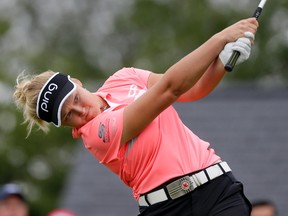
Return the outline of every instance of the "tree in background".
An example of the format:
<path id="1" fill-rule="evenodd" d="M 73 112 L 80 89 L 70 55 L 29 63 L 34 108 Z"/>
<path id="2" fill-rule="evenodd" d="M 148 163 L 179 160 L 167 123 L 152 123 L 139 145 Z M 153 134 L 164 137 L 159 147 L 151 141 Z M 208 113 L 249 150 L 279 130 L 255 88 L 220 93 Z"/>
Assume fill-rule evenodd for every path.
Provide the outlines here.
<path id="1" fill-rule="evenodd" d="M 64 129 L 56 130 L 52 129 L 50 134 L 46 135 L 36 130 L 31 136 L 26 139 L 26 130 L 25 125 L 21 125 L 22 118 L 12 102 L 13 87 L 17 74 L 24 70 L 30 73 L 37 73 L 49 69 L 66 72 L 85 81 L 89 88 L 96 89 L 95 81 L 99 81 L 124 66 L 133 66 L 148 69 L 155 72 L 163 72 L 176 61 L 201 44 L 216 32 L 228 25 L 252 14 L 258 3 L 253 1 L 221 0 L 198 1 L 184 0 L 180 1 L 172 0 L 137 0 L 133 1 L 123 0 L 66 0 L 62 1 L 54 0 L 0 0 L 0 65 L 0 110 L 0 185 L 9 181 L 19 181 L 26 189 L 31 205 L 31 216 L 43 215 L 58 205 L 61 198 L 61 192 L 71 166 L 76 145 L 70 135 L 71 131 Z M 268 1 L 260 19 L 260 27 L 257 34 L 251 57 L 247 62 L 236 67 L 233 72 L 226 77 L 228 83 L 234 80 L 251 80 L 257 83 L 276 83 L 278 79 L 287 86 L 287 74 L 288 38 L 287 34 L 288 24 L 288 1 L 280 0 L 275 5 L 273 1 Z"/>

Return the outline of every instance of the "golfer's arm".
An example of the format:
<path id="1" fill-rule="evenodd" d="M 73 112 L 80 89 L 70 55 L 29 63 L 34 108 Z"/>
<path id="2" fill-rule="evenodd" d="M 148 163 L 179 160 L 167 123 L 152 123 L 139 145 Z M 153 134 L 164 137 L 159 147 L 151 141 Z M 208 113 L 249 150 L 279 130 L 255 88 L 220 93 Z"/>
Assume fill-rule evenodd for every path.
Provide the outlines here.
<path id="1" fill-rule="evenodd" d="M 217 57 L 210 65 L 203 75 L 201 77 L 192 88 L 191 88 L 186 92 L 179 97 L 177 101 L 180 102 L 194 101 L 202 98 L 208 95 L 217 86 L 224 76 L 226 72 L 224 69 L 224 65 L 223 64 L 218 57 Z M 152 73 L 149 78 L 148 87 L 151 87 L 160 80 L 163 75 L 164 74 L 156 74 Z"/>
<path id="2" fill-rule="evenodd" d="M 208 68 L 195 85 L 182 95 L 181 96 L 177 101 L 181 102 L 188 101 L 194 101 L 202 98 L 206 96 L 215 89 L 215 88 L 220 82 L 226 73 L 224 66 L 220 59 L 217 57 L 210 65 Z"/>
<path id="3" fill-rule="evenodd" d="M 132 103 L 125 107 L 123 115 L 123 130 L 120 147 L 129 140 L 138 135 L 142 131 L 164 110 L 173 103 L 183 94 L 195 85 L 218 55 L 223 48 L 226 42 L 221 34 L 215 35 L 197 49 L 192 52 L 183 58 L 167 70 L 157 83 L 150 88 L 148 85 L 149 90 L 139 98 Z"/>

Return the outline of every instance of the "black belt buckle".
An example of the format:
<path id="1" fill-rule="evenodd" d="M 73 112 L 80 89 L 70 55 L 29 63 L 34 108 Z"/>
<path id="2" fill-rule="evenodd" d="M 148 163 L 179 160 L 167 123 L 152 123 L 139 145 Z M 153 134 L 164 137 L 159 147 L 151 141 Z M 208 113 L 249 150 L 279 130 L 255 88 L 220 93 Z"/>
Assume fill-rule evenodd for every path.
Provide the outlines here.
<path id="1" fill-rule="evenodd" d="M 192 181 L 191 180 L 189 176 L 185 176 L 179 179 L 174 181 L 166 186 L 168 192 L 171 199 L 175 199 L 180 197 L 194 190 L 197 186 L 193 184 L 195 183 Z"/>

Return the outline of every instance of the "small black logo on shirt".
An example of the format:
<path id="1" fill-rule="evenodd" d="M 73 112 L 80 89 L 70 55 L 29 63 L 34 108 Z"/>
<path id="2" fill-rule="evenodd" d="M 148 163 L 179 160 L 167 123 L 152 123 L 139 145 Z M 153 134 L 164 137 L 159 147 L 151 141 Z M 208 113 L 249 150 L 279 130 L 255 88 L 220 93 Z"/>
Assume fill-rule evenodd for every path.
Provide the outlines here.
<path id="1" fill-rule="evenodd" d="M 98 132 L 98 137 L 103 140 L 104 144 L 105 143 L 110 141 L 109 132 L 109 119 L 107 119 L 105 123 L 105 124 L 101 122 L 99 125 Z"/>

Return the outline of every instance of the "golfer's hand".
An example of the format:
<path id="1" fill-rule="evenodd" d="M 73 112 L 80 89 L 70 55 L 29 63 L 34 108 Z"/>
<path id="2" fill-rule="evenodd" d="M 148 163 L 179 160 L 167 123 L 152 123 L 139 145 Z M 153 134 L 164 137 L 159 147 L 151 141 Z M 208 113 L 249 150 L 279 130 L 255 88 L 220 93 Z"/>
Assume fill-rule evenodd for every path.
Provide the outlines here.
<path id="1" fill-rule="evenodd" d="M 230 26 L 221 31 L 218 35 L 223 39 L 224 45 L 231 42 L 235 42 L 237 40 L 242 37 L 245 37 L 245 33 L 247 32 L 251 32 L 254 36 L 256 33 L 259 25 L 257 20 L 255 19 L 257 18 L 247 18 L 249 19 L 245 19 L 241 20 Z"/>
<path id="2" fill-rule="evenodd" d="M 236 65 L 241 63 L 248 59 L 249 57 L 250 56 L 252 43 L 254 42 L 254 34 L 251 32 L 245 32 L 244 35 L 245 36 L 240 38 L 235 42 L 231 42 L 225 45 L 224 49 L 223 49 L 219 55 L 219 57 L 224 66 L 225 65 L 226 65 L 234 50 L 239 52 L 240 54 L 240 55 L 236 64 Z"/>

